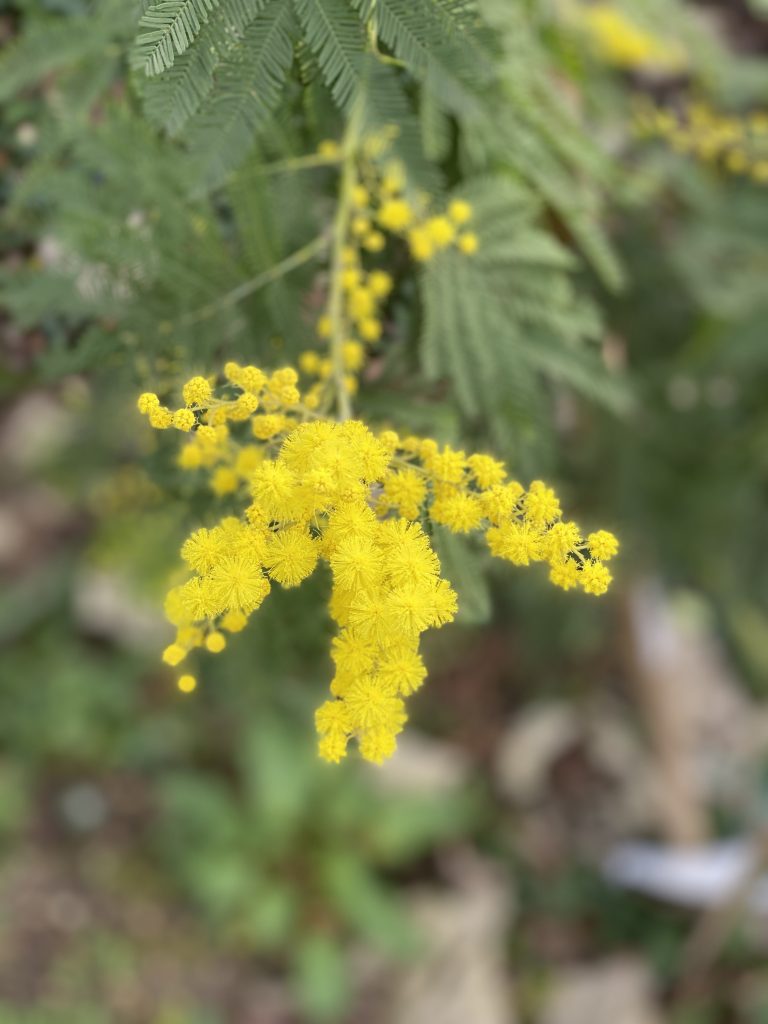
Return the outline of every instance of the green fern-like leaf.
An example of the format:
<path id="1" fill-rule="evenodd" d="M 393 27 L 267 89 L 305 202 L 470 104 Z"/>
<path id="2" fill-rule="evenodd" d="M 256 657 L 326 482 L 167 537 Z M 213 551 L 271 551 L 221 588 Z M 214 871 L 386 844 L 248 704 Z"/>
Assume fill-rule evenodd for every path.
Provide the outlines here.
<path id="1" fill-rule="evenodd" d="M 217 72 L 216 88 L 190 123 L 189 137 L 192 148 L 201 158 L 203 175 L 206 180 L 215 182 L 231 171 L 245 158 L 252 147 L 255 136 L 268 120 L 278 103 L 293 59 L 295 20 L 289 0 L 268 0 L 255 20 L 249 25 L 240 41 L 232 47 L 226 60 L 221 63 Z"/>
<path id="2" fill-rule="evenodd" d="M 214 88 L 216 72 L 241 41 L 246 30 L 261 12 L 267 0 L 219 0 L 219 6 L 215 14 L 202 27 L 194 45 L 175 59 L 173 66 L 162 74 L 139 83 L 147 116 L 174 136 L 178 135 L 203 104 Z"/>
<path id="3" fill-rule="evenodd" d="M 296 10 L 304 30 L 307 44 L 315 55 L 322 75 L 338 105 L 343 108 L 347 107 L 359 87 L 361 62 L 364 51 L 364 37 L 360 23 L 345 0 L 294 0 Z"/>
<path id="4" fill-rule="evenodd" d="M 143 61 L 145 73 L 149 75 L 157 75 L 173 66 L 176 56 L 183 54 L 194 41 L 211 13 L 218 6 L 219 0 L 162 0 L 147 8 L 140 21 L 140 27 L 148 30 L 139 34 L 137 41 L 137 56 Z"/>
<path id="5" fill-rule="evenodd" d="M 607 376 L 595 352 L 583 343 L 599 335 L 600 323 L 592 305 L 577 295 L 567 272 L 574 263 L 572 255 L 535 223 L 540 208 L 533 193 L 504 179 L 493 178 L 472 183 L 465 192 L 475 207 L 475 228 L 480 239 L 480 249 L 471 259 L 451 250 L 443 253 L 426 267 L 421 285 L 425 313 L 420 357 L 427 378 L 450 380 L 462 409 L 468 416 L 488 415 L 505 404 L 523 376 L 529 388 L 537 377 L 560 381 L 613 408 L 620 408 L 626 398 L 620 385 Z"/>

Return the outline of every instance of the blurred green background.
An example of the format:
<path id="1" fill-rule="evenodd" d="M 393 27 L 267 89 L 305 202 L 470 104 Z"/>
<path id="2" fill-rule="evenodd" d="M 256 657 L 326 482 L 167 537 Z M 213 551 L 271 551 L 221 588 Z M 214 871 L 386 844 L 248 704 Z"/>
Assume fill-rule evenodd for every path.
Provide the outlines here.
<path id="1" fill-rule="evenodd" d="M 168 639 L 159 606 L 183 536 L 213 507 L 175 469 L 171 447 L 149 436 L 134 409 L 138 391 L 166 387 L 229 356 L 278 365 L 309 345 L 323 292 L 312 266 L 235 306 L 219 300 L 310 237 L 333 209 L 334 175 L 265 177 L 262 162 L 311 151 L 321 137 L 338 137 L 341 121 L 307 63 L 288 91 L 274 134 L 238 157 L 238 169 L 210 186 L 199 152 L 159 132 L 128 57 L 140 10 L 125 0 L 0 1 L 0 191 L 4 205 L 0 271 L 0 1024 L 286 1024 L 290 1022 L 600 1024 L 768 1022 L 765 931 L 748 895 L 720 909 L 620 887 L 600 867 L 618 842 L 650 837 L 666 851 L 733 838 L 765 847 L 768 758 L 768 563 L 765 540 L 768 481 L 768 206 L 766 186 L 632 133 L 636 96 L 676 105 L 692 94 L 735 113 L 763 109 L 768 83 L 768 9 L 764 2 L 642 4 L 648 23 L 688 40 L 696 56 L 685 71 L 662 77 L 614 68 L 591 56 L 577 31 L 547 3 L 509 3 L 508 13 L 526 21 L 543 65 L 607 162 L 595 175 L 608 199 L 600 219 L 626 283 L 597 255 L 549 278 L 537 298 L 563 316 L 550 351 L 523 332 L 519 367 L 485 403 L 481 384 L 459 394 L 419 371 L 420 305 L 404 266 L 386 331 L 403 339 L 364 382 L 358 406 L 367 417 L 501 453 L 521 476 L 550 478 L 579 522 L 613 529 L 623 542 L 611 594 L 599 601 L 554 591 L 540 573 L 488 565 L 476 551 L 457 545 L 440 553 L 463 602 L 459 623 L 426 645 L 430 670 L 396 760 L 379 771 L 354 760 L 335 768 L 315 758 L 312 714 L 331 674 L 324 580 L 272 597 L 223 657 L 207 660 L 197 692 L 183 697 L 157 658 Z M 515 215 L 576 251 L 565 215 L 519 182 Z M 470 177 L 454 149 L 443 149 L 442 166 L 451 187 Z M 592 335 L 593 373 L 568 333 Z M 214 312 L 191 323 L 183 318 L 208 302 Z"/>

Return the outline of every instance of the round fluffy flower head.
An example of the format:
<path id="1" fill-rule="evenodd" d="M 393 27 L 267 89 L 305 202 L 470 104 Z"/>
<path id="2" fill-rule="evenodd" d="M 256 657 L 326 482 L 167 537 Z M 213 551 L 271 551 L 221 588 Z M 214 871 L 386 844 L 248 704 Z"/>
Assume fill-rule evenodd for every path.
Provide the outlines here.
<path id="1" fill-rule="evenodd" d="M 601 530 L 589 534 L 587 538 L 587 545 L 593 558 L 603 561 L 613 558 L 617 553 L 620 546 L 617 539 L 610 531 Z"/>
<path id="2" fill-rule="evenodd" d="M 144 415 L 148 415 L 152 410 L 157 409 L 160 405 L 160 400 L 156 394 L 147 392 L 140 395 L 137 401 L 137 405 L 138 411 Z"/>
<path id="3" fill-rule="evenodd" d="M 378 218 L 379 222 L 385 229 L 397 233 L 401 232 L 409 227 L 413 220 L 413 209 L 406 200 L 393 198 L 385 201 L 379 209 Z"/>
<path id="4" fill-rule="evenodd" d="M 564 590 L 570 590 L 578 585 L 580 577 L 579 564 L 573 559 L 565 559 L 552 565 L 549 575 L 549 579 L 554 585 L 559 587 Z"/>
<path id="5" fill-rule="evenodd" d="M 182 390 L 182 395 L 185 402 L 188 406 L 206 406 L 212 395 L 212 389 L 210 383 L 205 377 L 199 376 L 195 376 L 186 382 Z"/>
<path id="6" fill-rule="evenodd" d="M 477 234 L 473 232 L 465 232 L 459 235 L 457 242 L 458 249 L 465 255 L 470 256 L 476 253 L 479 247 L 479 240 Z"/>
<path id="7" fill-rule="evenodd" d="M 196 420 L 194 412 L 190 409 L 185 408 L 177 410 L 173 415 L 172 423 L 175 428 L 184 432 L 188 432 L 194 427 Z"/>
<path id="8" fill-rule="evenodd" d="M 531 483 L 527 494 L 523 500 L 523 506 L 526 517 L 533 524 L 542 526 L 552 522 L 560 515 L 560 504 L 553 490 L 545 485 L 543 481 L 537 480 Z"/>
<path id="9" fill-rule="evenodd" d="M 472 218 L 472 208 L 470 203 L 465 200 L 456 198 L 451 201 L 448 208 L 448 215 L 453 222 L 458 225 L 466 224 Z"/>
<path id="10" fill-rule="evenodd" d="M 454 240 L 456 232 L 455 227 L 449 217 L 443 216 L 437 216 L 432 218 L 428 221 L 426 226 L 432 241 L 439 248 L 445 248 Z"/>
<path id="11" fill-rule="evenodd" d="M 610 573 L 606 566 L 597 561 L 589 561 L 584 563 L 580 577 L 580 581 L 582 588 L 586 593 L 599 596 L 607 592 L 609 586 L 612 578 Z"/>
<path id="12" fill-rule="evenodd" d="M 285 587 L 294 587 L 301 583 L 315 568 L 318 558 L 317 544 L 303 527 L 296 526 L 276 531 L 269 537 L 264 561 L 270 576 Z"/>
<path id="13" fill-rule="evenodd" d="M 432 505 L 431 512 L 434 521 L 448 526 L 451 531 L 457 533 L 467 533 L 477 528 L 483 517 L 482 507 L 476 494 L 456 490 L 454 493 L 437 499 Z"/>
<path id="14" fill-rule="evenodd" d="M 253 476 L 251 484 L 251 492 L 255 503 L 262 508 L 268 519 L 282 521 L 291 519 L 295 516 L 298 481 L 289 468 L 281 462 L 268 461 L 259 466 Z"/>
<path id="15" fill-rule="evenodd" d="M 222 556 L 213 568 L 208 578 L 213 607 L 221 611 L 238 611 L 248 614 L 257 609 L 269 592 L 270 586 L 263 573 L 260 561 L 243 553 Z"/>

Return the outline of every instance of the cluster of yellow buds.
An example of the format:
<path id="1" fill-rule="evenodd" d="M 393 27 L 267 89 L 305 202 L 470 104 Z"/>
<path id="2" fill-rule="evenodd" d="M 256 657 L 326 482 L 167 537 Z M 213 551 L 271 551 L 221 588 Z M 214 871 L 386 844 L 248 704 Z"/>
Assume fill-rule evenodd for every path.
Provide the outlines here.
<path id="1" fill-rule="evenodd" d="M 575 19 L 580 28 L 589 38 L 596 55 L 607 63 L 623 69 L 666 73 L 677 72 L 685 68 L 687 61 L 685 50 L 676 42 L 662 39 L 638 24 L 617 7 L 608 3 L 578 3 L 575 8 Z"/>
<path id="2" fill-rule="evenodd" d="M 743 117 L 719 114 L 703 102 L 692 103 L 680 113 L 659 107 L 647 100 L 638 104 L 634 119 L 635 132 L 640 137 L 658 137 L 664 139 L 677 152 L 691 154 L 708 163 L 717 163 L 729 173 L 748 176 L 757 183 L 768 184 L 768 113 L 754 112 Z"/>
<path id="3" fill-rule="evenodd" d="M 354 737 L 363 757 L 378 764 L 390 755 L 406 719 L 404 699 L 421 685 L 427 673 L 418 650 L 421 633 L 451 621 L 457 609 L 456 593 L 440 573 L 440 564 L 429 539 L 433 523 L 458 533 L 482 531 L 492 554 L 522 566 L 539 560 L 549 564 L 551 582 L 566 589 L 577 586 L 589 594 L 604 594 L 612 578 L 604 563 L 618 551 L 616 537 L 604 530 L 583 537 L 577 525 L 562 521 L 558 498 L 541 480 L 527 488 L 509 478 L 504 465 L 489 455 L 469 455 L 431 440 L 385 430 L 375 433 L 359 420 L 339 422 L 316 415 L 298 393 L 296 372 L 288 367 L 269 375 L 256 367 L 227 363 L 222 388 L 204 377 L 194 377 L 183 387 L 184 407 L 171 413 L 154 394 L 141 394 L 137 405 L 153 426 L 193 433 L 180 455 L 181 466 L 209 474 L 215 482 L 223 467 L 232 472 L 229 490 L 240 503 L 241 513 L 192 532 L 180 551 L 191 575 L 168 593 L 165 613 L 178 632 L 162 656 L 170 666 L 180 665 L 196 647 L 218 654 L 227 646 L 227 635 L 242 630 L 275 584 L 296 587 L 323 561 L 329 565 L 333 582 L 329 611 L 338 628 L 331 652 L 336 666 L 329 699 L 316 712 L 320 756 L 337 763 Z M 197 685 L 193 674 L 181 675 L 177 686 L 187 693 Z"/>
<path id="4" fill-rule="evenodd" d="M 345 249 L 345 266 L 341 271 L 341 282 L 345 299 L 345 326 L 348 337 L 341 343 L 345 372 L 345 386 L 350 395 L 357 392 L 357 377 L 366 362 L 366 347 L 373 345 L 382 337 L 381 307 L 393 289 L 393 278 L 386 270 L 376 269 L 366 272 L 355 255 L 355 250 L 350 246 Z M 302 372 L 318 381 L 305 398 L 311 407 L 316 408 L 321 404 L 325 381 L 329 380 L 333 370 L 331 358 L 314 350 L 308 350 L 300 354 L 299 365 Z M 325 314 L 319 318 L 316 327 L 318 337 L 325 342 L 331 337 L 331 316 Z"/>
<path id="5" fill-rule="evenodd" d="M 385 251 L 388 235 L 405 239 L 412 259 L 425 263 L 445 249 L 453 247 L 470 257 L 479 249 L 479 236 L 470 228 L 474 210 L 467 200 L 460 198 L 451 199 L 444 212 L 436 213 L 428 195 L 408 197 L 404 169 L 398 160 L 386 158 L 392 137 L 384 132 L 363 140 L 355 160 L 355 176 L 349 187 L 349 214 L 344 223 L 344 238 L 339 265 L 331 268 L 332 274 L 338 274 L 343 295 L 342 321 L 345 386 L 350 395 L 357 391 L 357 378 L 366 360 L 366 348 L 378 342 L 382 335 L 382 309 L 393 288 L 393 277 L 383 269 L 366 267 L 366 259 Z M 316 385 L 307 397 L 316 409 L 321 404 L 325 387 L 333 372 L 332 360 L 313 350 L 302 353 L 298 364 L 302 371 L 316 379 Z M 317 320 L 316 331 L 320 341 L 329 340 L 333 331 L 333 320 L 329 311 Z M 318 155 L 328 160 L 341 157 L 341 150 L 332 139 L 319 144 Z"/>

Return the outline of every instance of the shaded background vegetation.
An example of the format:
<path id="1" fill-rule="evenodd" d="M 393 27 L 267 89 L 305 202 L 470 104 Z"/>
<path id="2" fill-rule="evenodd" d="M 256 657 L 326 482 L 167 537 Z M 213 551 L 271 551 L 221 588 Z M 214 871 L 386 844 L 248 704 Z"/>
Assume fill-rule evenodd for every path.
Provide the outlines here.
<path id="1" fill-rule="evenodd" d="M 183 698 L 156 657 L 167 637 L 157 608 L 181 539 L 209 507 L 139 424 L 133 398 L 233 356 L 266 364 L 284 362 L 309 345 L 328 282 L 313 263 L 238 302 L 232 293 L 317 234 L 333 209 L 334 172 L 266 174 L 262 165 L 312 151 L 322 137 L 338 138 L 343 120 L 310 47 L 300 41 L 293 70 L 258 134 L 210 145 L 222 108 L 200 109 L 186 137 L 173 138 L 162 93 L 129 59 L 141 7 L 118 0 L 22 0 L 0 4 L 0 188 L 3 198 L 0 344 L 0 892 L 0 1021 L 29 1024 L 280 1024 L 291 1021 L 564 1021 L 667 1021 L 683 1024 L 768 1020 L 764 933 L 749 897 L 720 914 L 674 893 L 634 894 L 606 876 L 605 859 L 623 840 L 653 838 L 663 850 L 729 838 L 764 847 L 768 656 L 765 520 L 768 459 L 766 186 L 632 134 L 632 98 L 641 93 L 676 107 L 701 94 L 715 107 L 742 113 L 762 109 L 768 77 L 766 4 L 643 4 L 650 26 L 685 40 L 694 56 L 684 71 L 662 77 L 607 67 L 546 3 L 481 4 L 499 27 L 495 55 L 508 72 L 497 139 L 483 138 L 464 95 L 445 105 L 407 79 L 377 82 L 372 122 L 403 115 L 405 156 L 437 191 L 461 188 L 473 197 L 489 238 L 484 264 L 414 273 L 401 253 L 391 254 L 399 289 L 387 315 L 383 353 L 369 368 L 358 403 L 364 416 L 500 452 L 522 477 L 551 477 L 576 519 L 613 528 L 623 543 L 614 592 L 599 602 L 553 591 L 536 572 L 493 568 L 464 546 L 446 556 L 464 608 L 460 623 L 429 646 L 430 682 L 414 701 L 414 721 L 391 768 L 327 767 L 315 759 L 311 715 L 330 673 L 322 578 L 296 593 L 276 593 L 223 658 L 208 660 L 199 692 Z"/>

